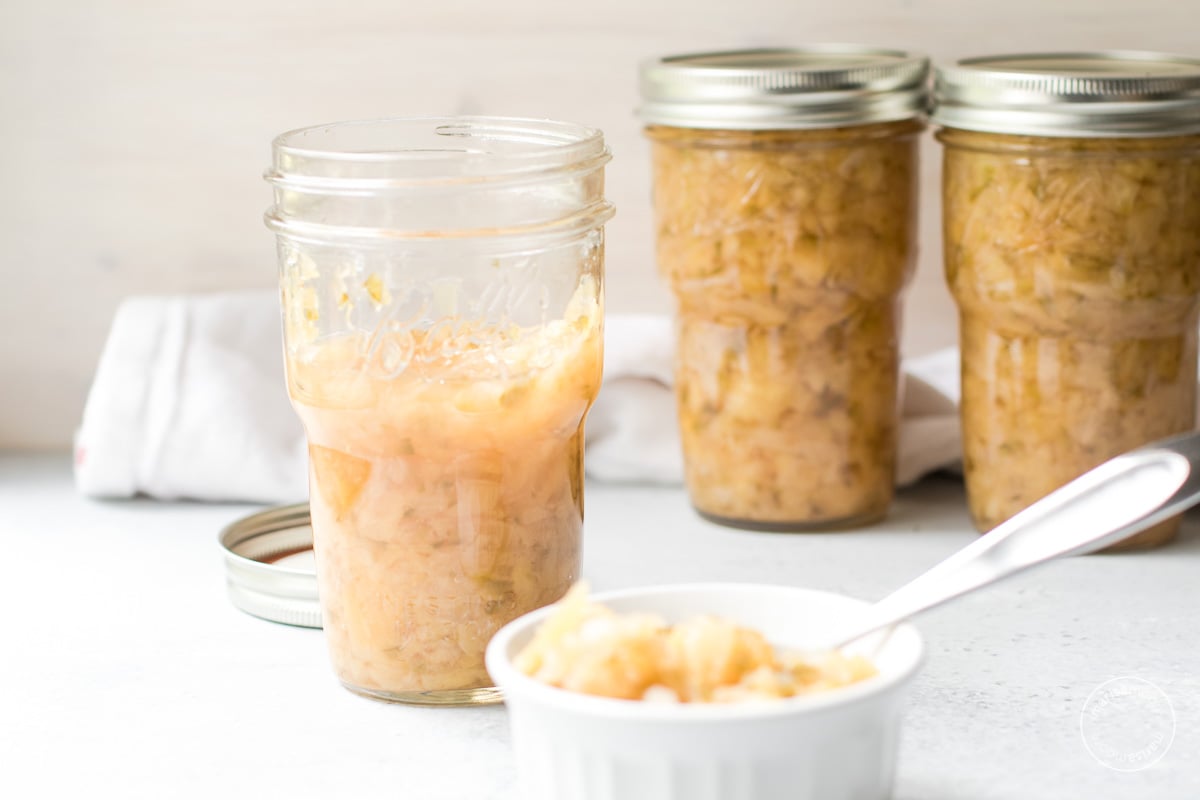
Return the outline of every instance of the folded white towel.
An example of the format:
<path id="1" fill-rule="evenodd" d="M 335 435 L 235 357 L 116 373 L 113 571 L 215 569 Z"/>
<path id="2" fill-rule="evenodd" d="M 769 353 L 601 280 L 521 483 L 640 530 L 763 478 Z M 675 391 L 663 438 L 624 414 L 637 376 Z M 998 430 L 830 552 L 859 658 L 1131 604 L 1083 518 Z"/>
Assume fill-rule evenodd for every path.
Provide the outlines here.
<path id="1" fill-rule="evenodd" d="M 244 292 L 209 295 L 131 298 L 119 306 L 91 388 L 76 441 L 76 483 L 84 494 L 101 497 L 126 497 L 141 493 L 156 497 L 236 501 L 295 502 L 306 498 L 306 448 L 300 424 L 289 404 L 283 375 L 281 333 L 277 294 L 269 292 Z"/>
<path id="2" fill-rule="evenodd" d="M 83 494 L 99 497 L 128 497 L 139 493 L 161 498 L 282 503 L 302 501 L 307 495 L 305 436 L 286 398 L 277 293 L 258 291 L 205 295 L 131 298 L 120 306 L 101 357 L 76 440 L 76 482 Z M 610 481 L 681 484 L 682 465 L 671 384 L 672 326 L 665 316 L 610 314 L 606 320 L 604 383 L 587 425 L 587 471 L 593 478 Z M 897 480 L 903 486 L 934 470 L 955 464 L 960 453 L 957 413 L 957 355 L 951 350 L 906 362 Z"/>

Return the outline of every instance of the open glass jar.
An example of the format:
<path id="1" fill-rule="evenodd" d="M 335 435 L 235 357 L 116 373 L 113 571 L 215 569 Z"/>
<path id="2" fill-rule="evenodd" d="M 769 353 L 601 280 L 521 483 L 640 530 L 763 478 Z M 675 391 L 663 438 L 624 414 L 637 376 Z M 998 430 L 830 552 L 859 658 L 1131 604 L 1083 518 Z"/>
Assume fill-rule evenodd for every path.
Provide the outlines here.
<path id="1" fill-rule="evenodd" d="M 815 46 L 801 49 L 744 51 L 677 56 L 649 62 L 642 68 L 642 118 L 652 145 L 658 267 L 674 291 L 677 323 L 676 388 L 687 484 L 693 506 L 705 517 L 729 525 L 770 531 L 852 527 L 884 517 L 892 500 L 897 431 L 897 382 L 901 293 L 912 273 L 916 254 L 917 142 L 925 103 L 926 59 L 909 53 L 854 46 Z"/>
<path id="2" fill-rule="evenodd" d="M 986 531 L 1073 478 L 1121 452 L 1196 427 L 1197 321 L 1200 310 L 1200 60 L 1145 53 L 1112 52 L 1002 56 L 968 59 L 938 72 L 935 116 L 944 152 L 944 241 L 946 276 L 960 311 L 964 463 L 970 509 L 978 529 Z M 1179 526 L 1175 518 L 1137 535 L 1116 546 L 1151 546 L 1170 540 Z"/>
<path id="3" fill-rule="evenodd" d="M 484 667 L 483 652 L 491 635 L 509 620 L 558 599 L 578 577 L 583 506 L 583 424 L 601 378 L 603 227 L 613 208 L 604 198 L 604 166 L 611 157 L 598 130 L 547 121 L 480 118 L 416 118 L 334 124 L 295 131 L 275 139 L 269 180 L 276 200 L 265 219 L 277 235 L 289 393 L 307 434 L 310 460 L 310 500 L 324 628 L 337 677 L 348 689 L 377 699 L 424 704 L 461 704 L 499 700 Z"/>

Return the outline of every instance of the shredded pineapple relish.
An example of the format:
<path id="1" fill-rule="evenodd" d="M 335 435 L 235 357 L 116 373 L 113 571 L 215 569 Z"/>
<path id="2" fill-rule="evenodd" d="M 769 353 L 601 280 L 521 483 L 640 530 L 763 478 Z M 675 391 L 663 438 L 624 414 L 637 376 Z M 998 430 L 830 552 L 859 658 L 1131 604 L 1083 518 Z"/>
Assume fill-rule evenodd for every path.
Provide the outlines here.
<path id="1" fill-rule="evenodd" d="M 709 131 L 653 126 L 646 131 L 653 145 L 658 266 L 675 295 L 677 310 L 676 390 L 688 492 L 700 513 L 735 525 L 794 528 L 859 525 L 884 516 L 892 499 L 896 443 L 899 300 L 915 262 L 917 122 L 906 121 L 832 129 L 771 131 Z"/>
<path id="2" fill-rule="evenodd" d="M 971 513 L 979 529 L 986 531 L 1072 479 L 1123 451 L 1196 427 L 1197 319 L 1200 314 L 1200 136 L 1135 139 L 1028 137 L 946 129 L 938 134 L 945 146 L 944 201 L 946 275 L 961 314 L 964 467 Z M 1175 518 L 1127 540 L 1123 546 L 1152 545 L 1172 538 L 1180 522 Z"/>
<path id="3" fill-rule="evenodd" d="M 550 685 L 580 693 L 621 699 L 673 703 L 735 703 L 772 700 L 822 692 L 852 684 L 878 674 L 868 659 L 832 651 L 818 655 L 778 652 L 760 633 L 714 616 L 700 616 L 671 626 L 653 613 L 618 614 L 602 605 L 589 601 L 585 584 L 577 584 L 557 605 L 513 663 L 519 671 Z"/>

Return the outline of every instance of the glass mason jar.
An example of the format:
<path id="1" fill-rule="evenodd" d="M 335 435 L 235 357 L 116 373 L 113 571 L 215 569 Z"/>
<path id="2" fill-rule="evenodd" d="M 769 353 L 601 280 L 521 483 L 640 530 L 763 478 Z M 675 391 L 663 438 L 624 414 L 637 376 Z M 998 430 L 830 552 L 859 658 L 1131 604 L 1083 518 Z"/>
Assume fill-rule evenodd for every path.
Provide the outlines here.
<path id="1" fill-rule="evenodd" d="M 558 599 L 579 576 L 583 503 L 583 424 L 601 378 L 603 226 L 614 212 L 604 197 L 604 166 L 611 157 L 599 131 L 557 122 L 482 118 L 414 118 L 332 124 L 285 133 L 275 140 L 269 180 L 275 192 L 266 223 L 277 234 L 289 393 L 309 439 L 311 511 L 324 627 L 336 675 L 348 689 L 376 699 L 424 704 L 463 704 L 499 700 L 484 667 L 484 649 L 493 632 L 513 618 Z"/>
<path id="2" fill-rule="evenodd" d="M 692 503 L 702 516 L 723 524 L 762 530 L 797 530 L 853 527 L 884 517 L 892 501 L 897 432 L 900 298 L 914 268 L 917 203 L 917 145 L 925 102 L 926 58 L 906 53 L 851 46 L 816 46 L 802 49 L 745 51 L 669 57 L 643 66 L 641 117 L 652 145 L 658 264 L 676 299 L 676 391 L 687 484 Z"/>
<path id="3" fill-rule="evenodd" d="M 1192 430 L 1196 423 L 1197 323 L 1200 310 L 1200 61 L 1143 53 L 1088 53 L 968 59 L 938 73 L 936 121 L 944 126 L 937 136 L 944 145 L 944 235 L 946 276 L 960 311 L 964 465 L 971 515 L 980 531 L 988 530 L 1056 488 L 1111 457 L 1163 437 Z M 1155 546 L 1173 537 L 1180 521 L 1175 518 L 1128 539 L 1116 547 Z"/>

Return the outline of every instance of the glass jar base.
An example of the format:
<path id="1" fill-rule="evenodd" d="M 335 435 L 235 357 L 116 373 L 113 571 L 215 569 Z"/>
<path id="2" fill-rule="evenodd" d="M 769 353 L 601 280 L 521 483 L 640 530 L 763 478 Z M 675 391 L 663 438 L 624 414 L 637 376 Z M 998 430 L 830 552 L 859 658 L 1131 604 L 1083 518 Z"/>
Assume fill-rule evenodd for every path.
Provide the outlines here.
<path id="1" fill-rule="evenodd" d="M 698 515 L 710 522 L 727 527 L 750 531 L 780 533 L 808 533 L 835 532 L 861 528 L 883 520 L 889 512 L 887 508 L 847 517 L 823 520 L 788 521 L 756 520 L 727 517 L 707 512 L 693 505 Z"/>
<path id="2" fill-rule="evenodd" d="M 342 680 L 341 685 L 354 694 L 374 700 L 389 703 L 407 705 L 433 707 L 463 707 L 498 704 L 504 702 L 501 690 L 495 687 L 485 687 L 469 689 L 420 691 L 408 692 L 389 692 L 356 686 Z"/>

